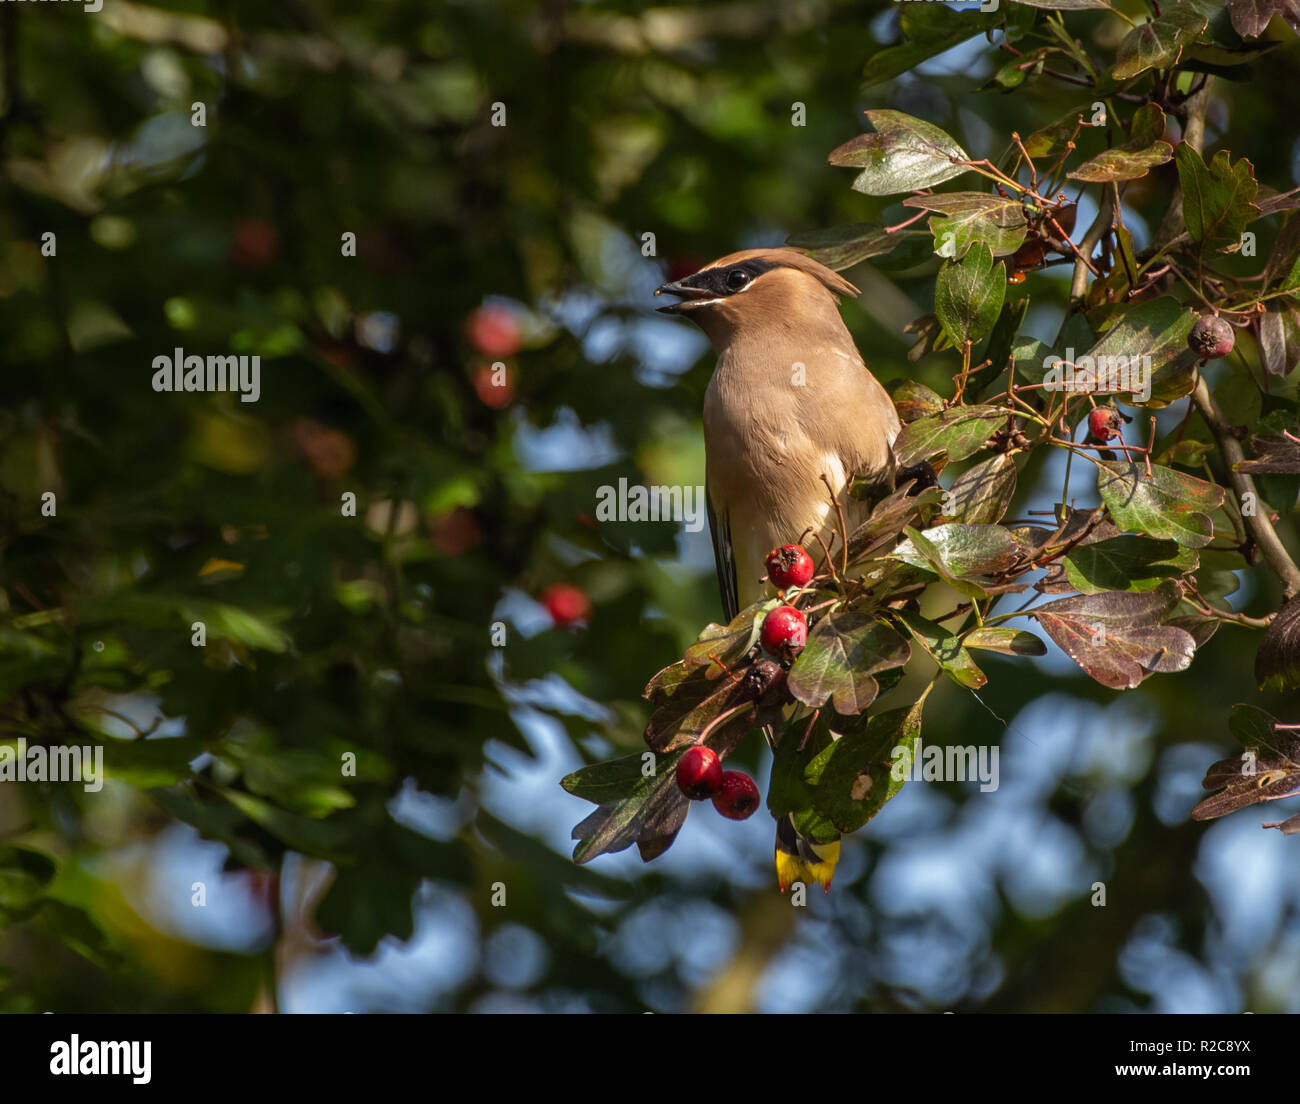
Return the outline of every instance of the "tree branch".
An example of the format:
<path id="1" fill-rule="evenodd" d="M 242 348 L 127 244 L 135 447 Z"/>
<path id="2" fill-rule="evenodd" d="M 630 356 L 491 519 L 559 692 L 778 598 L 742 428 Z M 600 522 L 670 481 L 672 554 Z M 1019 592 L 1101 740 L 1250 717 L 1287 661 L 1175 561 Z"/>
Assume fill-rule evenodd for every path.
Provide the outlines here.
<path id="1" fill-rule="evenodd" d="M 1069 321 L 1082 302 L 1087 286 L 1087 280 L 1091 266 L 1088 259 L 1111 225 L 1114 216 L 1113 189 L 1104 187 L 1096 216 L 1076 248 L 1076 256 L 1070 290 L 1069 302 L 1056 337 L 1055 344 L 1059 345 Z"/>
<path id="2" fill-rule="evenodd" d="M 1207 78 L 1203 85 L 1174 112 L 1183 124 L 1182 140 L 1188 142 L 1198 153 L 1203 152 L 1206 113 L 1208 108 L 1212 78 Z M 1185 227 L 1182 209 L 1182 195 L 1180 187 L 1175 192 L 1151 244 L 1152 253 L 1158 253 L 1183 234 Z"/>
<path id="3" fill-rule="evenodd" d="M 1192 394 L 1192 399 L 1214 436 L 1227 464 L 1229 479 L 1240 500 L 1249 493 L 1257 504 L 1260 498 L 1251 475 L 1234 470 L 1235 466 L 1245 459 L 1242 445 L 1227 423 L 1222 411 L 1211 394 L 1205 380 L 1200 377 Z M 1243 514 L 1243 521 L 1267 563 L 1283 583 L 1285 596 L 1288 600 L 1300 592 L 1300 570 L 1282 543 L 1267 515 L 1259 508 L 1251 515 Z"/>

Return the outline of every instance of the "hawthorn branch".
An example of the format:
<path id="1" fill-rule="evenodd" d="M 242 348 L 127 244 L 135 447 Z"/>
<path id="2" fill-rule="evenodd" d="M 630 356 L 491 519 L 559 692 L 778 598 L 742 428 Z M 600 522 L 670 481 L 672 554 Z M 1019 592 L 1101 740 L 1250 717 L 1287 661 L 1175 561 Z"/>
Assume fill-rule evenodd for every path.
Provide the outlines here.
<path id="1" fill-rule="evenodd" d="M 1087 280 L 1090 272 L 1097 273 L 1088 259 L 1100 240 L 1110 229 L 1114 215 L 1113 189 L 1103 188 L 1097 215 L 1074 250 L 1075 260 L 1068 304 L 1054 343 L 1059 345 L 1070 319 L 1082 303 L 1087 287 Z"/>
<path id="2" fill-rule="evenodd" d="M 1208 79 L 1181 104 L 1176 106 L 1171 105 L 1171 111 L 1183 124 L 1182 140 L 1186 142 L 1199 153 L 1204 147 L 1205 118 L 1209 103 L 1209 94 L 1212 81 Z M 1152 241 L 1153 258 L 1174 245 L 1186 236 L 1182 205 L 1182 190 L 1178 187 Z"/>
<path id="3" fill-rule="evenodd" d="M 1110 229 L 1114 215 L 1114 197 L 1111 189 L 1103 189 L 1098 212 L 1079 244 L 1075 249 L 1076 259 L 1071 285 L 1070 298 L 1072 306 L 1081 300 L 1086 290 L 1089 271 L 1095 272 L 1088 259 L 1100 240 Z"/>
<path id="4" fill-rule="evenodd" d="M 1246 494 L 1251 494 L 1258 503 L 1259 497 L 1252 475 L 1236 470 L 1236 465 L 1245 459 L 1244 450 L 1203 378 L 1199 376 L 1191 398 L 1213 434 L 1227 465 L 1229 479 L 1240 503 Z M 1268 565 L 1283 583 L 1285 597 L 1289 600 L 1300 593 L 1300 569 L 1286 549 L 1265 512 L 1257 509 L 1252 515 L 1243 515 L 1243 521 Z"/>

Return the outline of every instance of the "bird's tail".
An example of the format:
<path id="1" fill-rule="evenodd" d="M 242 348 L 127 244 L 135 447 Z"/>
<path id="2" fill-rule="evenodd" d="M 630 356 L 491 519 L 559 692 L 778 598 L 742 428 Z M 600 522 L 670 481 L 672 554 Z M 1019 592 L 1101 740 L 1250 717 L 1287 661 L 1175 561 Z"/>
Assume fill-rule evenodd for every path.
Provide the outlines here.
<path id="1" fill-rule="evenodd" d="M 816 843 L 798 833 L 789 814 L 778 819 L 775 846 L 775 863 L 781 891 L 796 882 L 821 884 L 827 893 L 840 855 L 840 838 L 828 843 Z"/>

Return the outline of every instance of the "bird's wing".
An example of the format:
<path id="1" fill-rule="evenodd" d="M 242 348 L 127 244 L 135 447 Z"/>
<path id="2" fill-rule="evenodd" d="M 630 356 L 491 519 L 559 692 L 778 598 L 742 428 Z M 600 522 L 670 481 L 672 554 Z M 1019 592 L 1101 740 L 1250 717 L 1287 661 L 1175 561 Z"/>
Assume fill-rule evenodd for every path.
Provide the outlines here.
<path id="1" fill-rule="evenodd" d="M 710 496 L 706 489 L 706 506 L 715 559 L 715 564 L 724 614 L 728 623 L 736 617 L 739 611 L 737 574 L 728 518 L 725 514 L 719 517 L 715 510 Z"/>

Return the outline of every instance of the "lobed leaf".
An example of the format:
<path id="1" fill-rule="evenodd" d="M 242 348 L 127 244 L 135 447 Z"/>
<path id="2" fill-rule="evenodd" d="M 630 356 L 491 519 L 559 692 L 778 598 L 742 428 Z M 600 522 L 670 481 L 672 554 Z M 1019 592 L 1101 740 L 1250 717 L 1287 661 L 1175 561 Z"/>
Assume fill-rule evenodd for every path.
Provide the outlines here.
<path id="1" fill-rule="evenodd" d="M 1253 201 L 1258 191 L 1252 164 L 1245 157 L 1232 164 L 1227 150 L 1219 150 L 1208 164 L 1197 150 L 1185 141 L 1174 151 L 1182 193 L 1182 206 L 1186 228 L 1192 243 L 1202 251 L 1230 252 L 1240 248 L 1241 234 L 1247 224 L 1260 216 L 1260 209 Z"/>
<path id="2" fill-rule="evenodd" d="M 955 162 L 970 160 L 964 150 L 943 130 L 925 121 L 898 111 L 878 109 L 865 112 L 874 132 L 859 135 L 832 151 L 828 159 L 831 165 L 855 167 L 862 169 L 852 186 L 856 190 L 872 196 L 890 195 L 934 186 L 968 171 L 964 166 Z"/>

